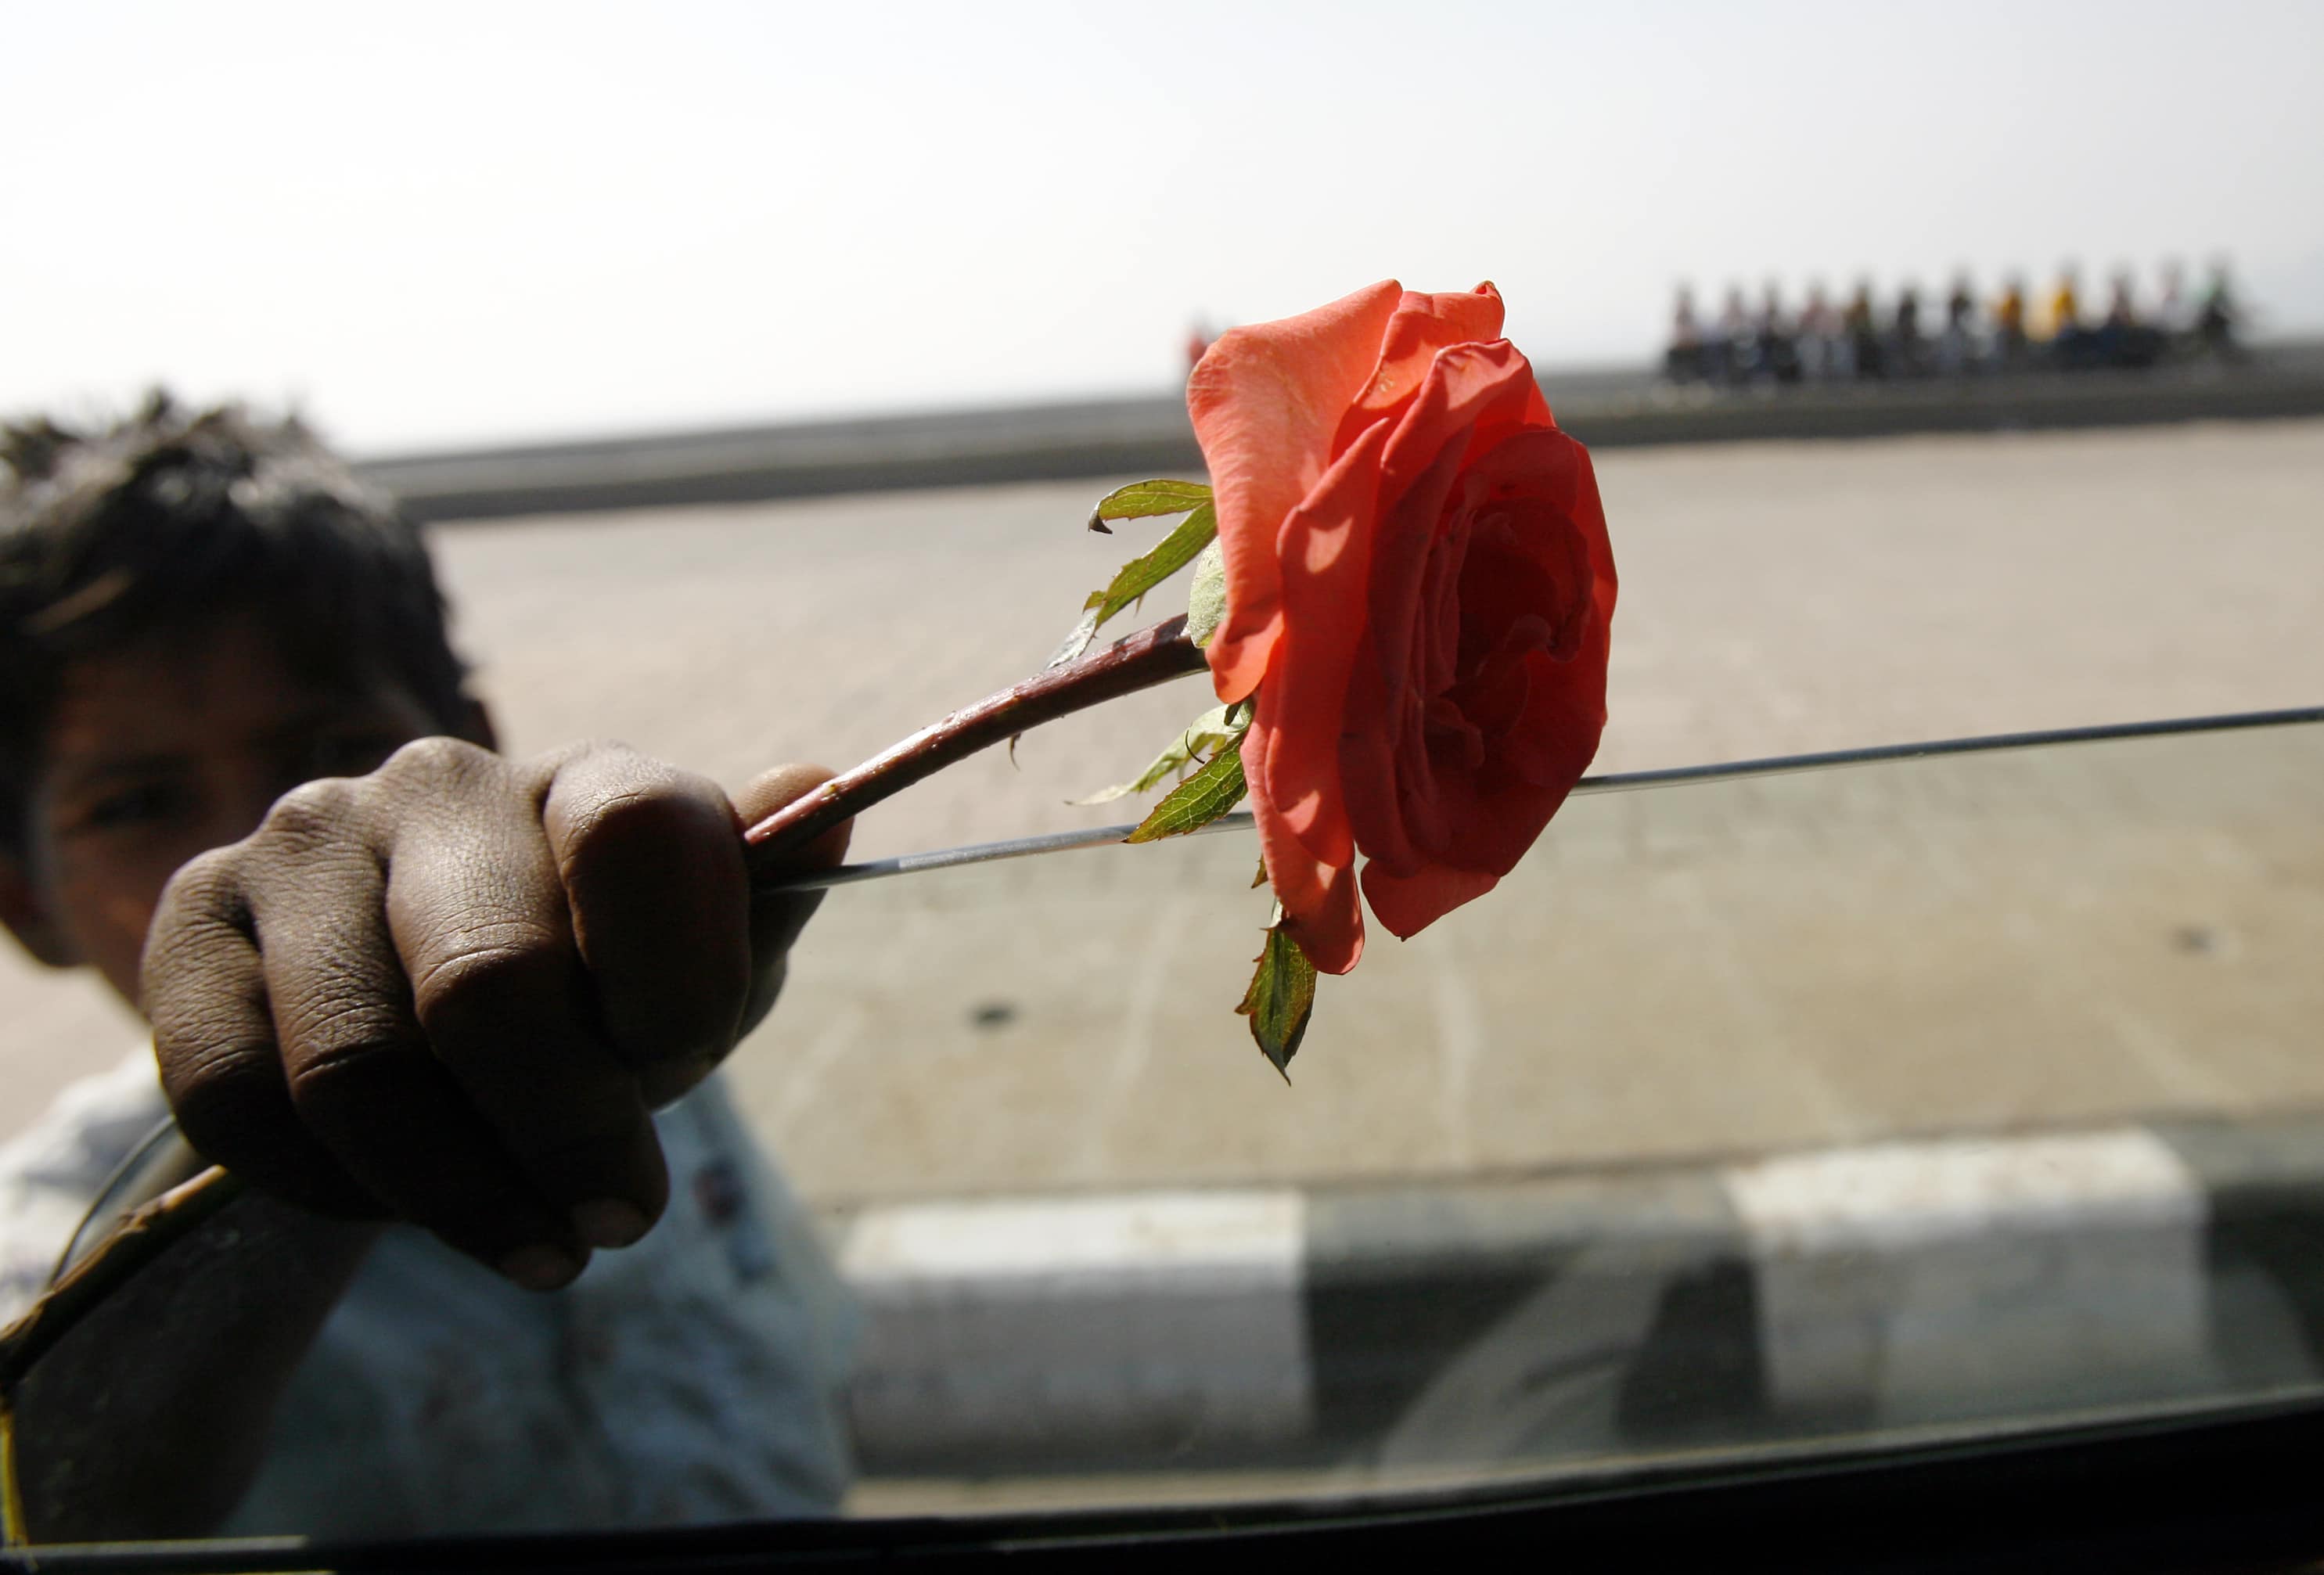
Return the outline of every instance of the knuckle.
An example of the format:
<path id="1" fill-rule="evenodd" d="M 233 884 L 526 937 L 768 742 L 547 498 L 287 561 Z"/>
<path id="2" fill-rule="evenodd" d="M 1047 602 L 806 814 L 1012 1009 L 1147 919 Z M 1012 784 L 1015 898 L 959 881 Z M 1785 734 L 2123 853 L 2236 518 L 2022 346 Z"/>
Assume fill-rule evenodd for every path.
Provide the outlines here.
<path id="1" fill-rule="evenodd" d="M 618 769 L 648 759 L 628 744 L 616 740 L 595 739 L 576 741 L 546 752 L 531 760 L 527 769 L 545 791 L 561 778 L 613 767 Z"/>
<path id="2" fill-rule="evenodd" d="M 219 1084 L 231 1081 L 245 1063 L 260 1052 L 255 1045 L 220 1043 L 199 1031 L 198 1026 L 177 1021 L 154 1024 L 155 1052 L 163 1091 L 174 1104 L 206 1096 Z"/>
<path id="3" fill-rule="evenodd" d="M 390 784 L 457 779 L 496 768 L 500 758 L 477 745 L 455 738 L 438 735 L 422 738 L 404 744 L 394 751 L 374 774 Z"/>
<path id="4" fill-rule="evenodd" d="M 180 1043 L 173 1046 L 158 1045 L 163 1091 L 178 1126 L 198 1152 L 218 1163 L 235 1155 L 242 1138 L 262 1121 L 280 1100 L 279 1073 L 269 1046 L 236 1044 L 196 1045 Z"/>
<path id="5" fill-rule="evenodd" d="M 379 1037 L 355 1038 L 302 1056 L 285 1073 L 290 1104 L 308 1115 L 369 1106 L 383 1080 L 393 1074 L 393 1059 L 404 1047 Z"/>
<path id="6" fill-rule="evenodd" d="M 705 824 L 704 806 L 699 797 L 668 772 L 659 780 L 633 780 L 576 807 L 572 824 L 573 843 L 595 848 L 624 848 L 659 843 L 699 834 Z"/>
<path id="7" fill-rule="evenodd" d="M 558 938 L 537 927 L 511 924 L 489 933 L 468 936 L 416 972 L 411 981 L 413 1008 L 424 1030 L 432 1035 L 486 1012 L 494 1002 L 539 1000 L 549 991 L 561 991 L 566 983 L 567 962 Z"/>
<path id="8" fill-rule="evenodd" d="M 325 987 L 308 990 L 300 999 L 277 999 L 275 1009 L 278 1027 L 287 1044 L 293 1044 L 308 1054 L 333 1055 L 346 1047 L 391 1042 L 408 1036 L 395 1004 L 375 999 L 368 990 Z"/>
<path id="9" fill-rule="evenodd" d="M 158 1045 L 173 1037 L 198 1032 L 211 987 L 204 981 L 203 948 L 189 928 L 157 921 L 146 937 L 140 961 L 140 1008 L 153 1030 Z"/>
<path id="10" fill-rule="evenodd" d="M 180 867 L 166 882 L 156 907 L 155 927 L 177 925 L 193 917 L 239 917 L 244 907 L 241 900 L 240 856 L 237 844 L 204 851 Z"/>
<path id="11" fill-rule="evenodd" d="M 156 1020 L 175 1015 L 187 986 L 212 988 L 211 971 L 201 966 L 213 952 L 220 926 L 247 935 L 254 926 L 251 907 L 242 883 L 241 863 L 233 848 L 208 852 L 181 867 L 166 885 L 148 926 L 140 958 L 140 998 L 143 1011 Z"/>
<path id="12" fill-rule="evenodd" d="M 300 849 L 311 849 L 336 842 L 350 835 L 358 813 L 357 796 L 354 784 L 344 778 L 319 778 L 290 789 L 272 806 L 253 841 L 285 844 Z"/>

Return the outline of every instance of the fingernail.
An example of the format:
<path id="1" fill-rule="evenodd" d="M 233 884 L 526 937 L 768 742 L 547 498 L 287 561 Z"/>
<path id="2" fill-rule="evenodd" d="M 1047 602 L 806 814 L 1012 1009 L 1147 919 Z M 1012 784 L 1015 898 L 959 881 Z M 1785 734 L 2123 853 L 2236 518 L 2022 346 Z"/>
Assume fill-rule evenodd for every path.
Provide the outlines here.
<path id="1" fill-rule="evenodd" d="M 579 1275 L 583 1264 L 574 1254 L 554 1245 L 534 1245 L 517 1249 L 500 1259 L 499 1271 L 507 1278 L 527 1289 L 541 1291 L 558 1289 Z"/>
<path id="2" fill-rule="evenodd" d="M 643 1237 L 650 1224 L 643 1211 L 629 1202 L 613 1199 L 600 1199 L 580 1203 L 572 1210 L 571 1218 L 576 1234 L 592 1247 L 613 1248 L 625 1248 Z"/>

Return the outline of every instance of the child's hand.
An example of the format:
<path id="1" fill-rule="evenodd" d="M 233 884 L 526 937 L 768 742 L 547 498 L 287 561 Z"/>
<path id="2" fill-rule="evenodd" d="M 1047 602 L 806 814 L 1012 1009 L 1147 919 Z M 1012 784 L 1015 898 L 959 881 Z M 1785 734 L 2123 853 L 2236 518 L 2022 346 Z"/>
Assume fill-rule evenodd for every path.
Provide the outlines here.
<path id="1" fill-rule="evenodd" d="M 551 1288 L 577 1275 L 592 1248 L 628 1245 L 659 1216 L 669 1183 L 649 1111 L 699 1082 L 772 1002 L 788 951 L 818 896 L 752 898 L 739 830 L 828 778 L 811 766 L 770 772 L 732 805 L 715 785 L 613 746 L 582 746 L 521 766 L 469 744 L 436 737 L 405 747 L 368 778 L 315 781 L 282 797 L 254 835 L 189 863 L 171 883 L 147 938 L 142 985 L 165 1087 L 185 1136 L 206 1156 L 277 1193 L 330 1211 L 402 1216 L 526 1285 Z M 844 827 L 813 850 L 813 863 L 836 862 L 847 842 Z"/>

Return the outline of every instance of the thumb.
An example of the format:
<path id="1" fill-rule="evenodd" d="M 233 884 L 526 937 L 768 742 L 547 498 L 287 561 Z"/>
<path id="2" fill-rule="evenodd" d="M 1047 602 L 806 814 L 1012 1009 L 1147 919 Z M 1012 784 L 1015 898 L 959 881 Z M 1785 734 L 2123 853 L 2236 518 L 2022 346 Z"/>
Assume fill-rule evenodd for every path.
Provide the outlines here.
<path id="1" fill-rule="evenodd" d="M 735 794 L 731 800 L 742 825 L 750 827 L 835 778 L 835 772 L 814 764 L 787 764 L 761 774 Z M 842 861 L 851 841 L 853 817 L 823 833 L 807 846 L 785 856 L 779 867 L 786 871 L 828 868 Z"/>
<path id="2" fill-rule="evenodd" d="M 788 954 L 825 895 L 818 891 L 752 893 L 750 923 L 754 982 L 742 1023 L 744 1033 L 756 1025 L 771 1008 L 784 981 Z M 812 764 L 790 764 L 764 772 L 738 791 L 732 799 L 741 826 L 751 825 L 817 788 L 836 773 Z M 807 845 L 786 855 L 776 870 L 807 870 L 831 867 L 844 861 L 852 834 L 853 818 L 831 827 Z"/>

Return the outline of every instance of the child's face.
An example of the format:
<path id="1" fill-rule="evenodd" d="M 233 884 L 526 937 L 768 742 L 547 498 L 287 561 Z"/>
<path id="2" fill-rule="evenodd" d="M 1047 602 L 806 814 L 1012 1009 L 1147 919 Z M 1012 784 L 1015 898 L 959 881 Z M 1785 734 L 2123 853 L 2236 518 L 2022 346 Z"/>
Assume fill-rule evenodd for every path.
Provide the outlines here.
<path id="1" fill-rule="evenodd" d="M 315 778 L 366 774 L 402 744 L 440 730 L 418 701 L 383 679 L 351 690 L 296 673 L 254 618 L 236 616 L 70 664 L 49 721 L 40 771 L 32 787 L 23 866 L 0 870 L 0 911 L 33 952 L 50 962 L 92 964 L 120 995 L 135 1004 L 140 952 L 161 893 L 174 871 L 194 856 L 247 836 L 285 790 Z"/>

